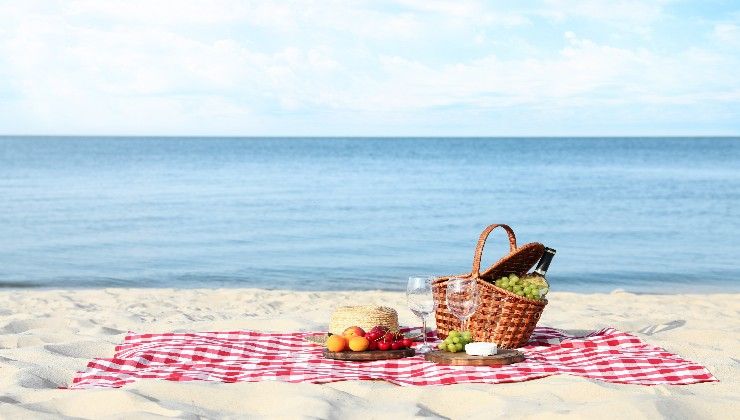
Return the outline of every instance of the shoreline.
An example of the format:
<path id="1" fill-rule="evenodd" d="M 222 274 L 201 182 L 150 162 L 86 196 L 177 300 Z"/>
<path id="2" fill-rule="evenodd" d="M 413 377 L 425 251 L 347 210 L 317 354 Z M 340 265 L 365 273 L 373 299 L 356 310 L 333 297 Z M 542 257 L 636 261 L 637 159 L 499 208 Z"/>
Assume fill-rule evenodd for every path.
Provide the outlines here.
<path id="1" fill-rule="evenodd" d="M 405 289 L 313 289 L 265 288 L 253 286 L 248 287 L 242 286 L 216 286 L 212 287 L 164 286 L 143 287 L 139 286 L 76 286 L 68 287 L 27 285 L 29 286 L 7 286 L 0 282 L 0 293 L 9 292 L 21 292 L 30 291 L 49 292 L 111 290 L 125 291 L 130 290 L 148 290 L 215 291 L 231 290 L 242 291 L 262 291 L 304 293 L 362 293 L 366 292 L 389 293 L 405 293 Z M 680 295 L 684 296 L 729 295 L 740 295 L 740 287 L 736 289 L 729 289 L 719 285 L 712 286 L 706 291 L 695 291 L 691 289 L 676 289 L 676 292 L 670 293 L 651 291 L 635 291 L 620 287 L 609 290 L 575 291 L 568 288 L 550 292 L 550 295 L 557 293 L 585 295 L 600 295 L 627 294 L 639 296 L 676 296 Z"/>
<path id="2" fill-rule="evenodd" d="M 110 357 L 127 332 L 259 330 L 272 331 L 324 331 L 334 307 L 349 304 L 381 304 L 397 308 L 400 324 L 415 326 L 420 323 L 406 307 L 404 292 L 370 291 L 317 292 L 255 289 L 106 288 L 102 289 L 0 290 L 0 417 L 61 416 L 95 417 L 105 415 L 132 417 L 157 414 L 168 416 L 201 415 L 207 417 L 254 415 L 374 417 L 385 416 L 409 417 L 418 414 L 443 417 L 459 417 L 479 413 L 499 413 L 503 416 L 547 418 L 565 415 L 649 418 L 723 418 L 740 403 L 740 363 L 737 359 L 740 349 L 740 293 L 641 295 L 626 292 L 596 293 L 552 292 L 539 325 L 572 331 L 593 330 L 609 326 L 634 334 L 642 340 L 706 366 L 721 382 L 679 386 L 616 385 L 563 375 L 528 382 L 493 385 L 474 384 L 437 387 L 397 387 L 383 382 L 353 381 L 320 385 L 265 382 L 228 384 L 204 382 L 182 383 L 146 380 L 119 389 L 59 390 L 94 357 Z"/>

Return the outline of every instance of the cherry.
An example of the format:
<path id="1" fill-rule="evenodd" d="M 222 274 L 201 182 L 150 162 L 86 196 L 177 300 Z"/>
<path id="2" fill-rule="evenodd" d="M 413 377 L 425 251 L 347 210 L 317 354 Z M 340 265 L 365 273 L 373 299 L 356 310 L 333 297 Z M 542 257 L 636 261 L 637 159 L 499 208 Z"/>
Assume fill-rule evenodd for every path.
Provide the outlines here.
<path id="1" fill-rule="evenodd" d="M 384 342 L 378 342 L 377 344 L 378 350 L 385 351 L 390 350 L 391 348 L 391 343 L 383 341 Z"/>
<path id="2" fill-rule="evenodd" d="M 377 337 L 382 337 L 387 331 L 388 333 L 388 328 L 379 325 L 374 327 L 369 331 L 371 332 L 375 334 L 376 334 Z"/>

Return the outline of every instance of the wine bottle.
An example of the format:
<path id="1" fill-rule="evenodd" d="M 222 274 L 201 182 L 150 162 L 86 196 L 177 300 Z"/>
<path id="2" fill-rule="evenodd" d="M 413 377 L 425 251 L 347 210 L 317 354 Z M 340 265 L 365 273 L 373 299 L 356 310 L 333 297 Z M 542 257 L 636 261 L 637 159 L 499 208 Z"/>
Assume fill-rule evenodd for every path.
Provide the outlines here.
<path id="1" fill-rule="evenodd" d="M 545 251 L 543 255 L 540 259 L 534 271 L 534 273 L 546 278 L 546 273 L 553 258 L 556 252 L 554 248 L 545 247 Z"/>
<path id="2" fill-rule="evenodd" d="M 525 279 L 534 284 L 540 286 L 539 290 L 541 298 L 545 296 L 549 290 L 549 283 L 547 280 L 546 273 L 553 258 L 557 250 L 547 247 L 546 247 L 544 253 L 537 264 L 535 270 L 531 273 L 525 276 Z"/>

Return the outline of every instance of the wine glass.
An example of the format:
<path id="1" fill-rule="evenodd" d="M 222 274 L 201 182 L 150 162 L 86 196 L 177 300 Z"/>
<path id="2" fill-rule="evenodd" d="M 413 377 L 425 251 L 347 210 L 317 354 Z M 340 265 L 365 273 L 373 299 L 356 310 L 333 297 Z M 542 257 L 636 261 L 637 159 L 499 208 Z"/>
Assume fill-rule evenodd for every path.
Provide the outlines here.
<path id="1" fill-rule="evenodd" d="M 476 279 L 455 277 L 448 279 L 446 294 L 446 304 L 451 313 L 459 319 L 462 327 L 461 331 L 467 331 L 467 321 L 474 313 L 478 305 L 479 299 Z"/>
<path id="2" fill-rule="evenodd" d="M 422 325 L 423 345 L 417 348 L 416 351 L 421 354 L 431 351 L 432 349 L 427 343 L 426 320 L 427 316 L 434 312 L 436 305 L 433 296 L 431 284 L 434 277 L 430 276 L 421 275 L 419 276 L 413 276 L 409 277 L 407 287 L 407 303 L 410 310 L 421 319 Z"/>

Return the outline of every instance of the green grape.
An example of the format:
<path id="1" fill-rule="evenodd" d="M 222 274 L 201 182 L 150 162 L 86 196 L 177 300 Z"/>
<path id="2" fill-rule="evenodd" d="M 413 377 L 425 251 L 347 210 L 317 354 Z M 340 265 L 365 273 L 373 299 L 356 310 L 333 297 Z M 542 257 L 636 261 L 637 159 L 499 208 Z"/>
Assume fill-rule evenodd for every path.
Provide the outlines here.
<path id="1" fill-rule="evenodd" d="M 443 343 L 445 342 L 440 342 L 438 345 L 438 349 L 444 351 L 447 349 L 447 344 Z"/>
<path id="2" fill-rule="evenodd" d="M 460 336 L 460 332 L 456 330 L 452 330 L 448 333 L 448 337 L 458 337 Z"/>
<path id="3" fill-rule="evenodd" d="M 456 344 L 460 342 L 461 341 L 461 337 L 460 336 L 456 336 L 452 338 L 452 342 Z"/>
<path id="4" fill-rule="evenodd" d="M 511 280 L 517 281 L 520 280 L 518 276 L 516 274 L 512 273 L 507 277 Z"/>
<path id="5" fill-rule="evenodd" d="M 524 296 L 524 292 L 521 290 L 517 291 L 515 291 L 515 295 L 516 294 L 519 296 Z"/>
<path id="6" fill-rule="evenodd" d="M 444 339 L 443 343 L 447 345 L 452 344 L 454 344 L 451 337 L 449 335 L 448 337 Z"/>
<path id="7" fill-rule="evenodd" d="M 516 286 L 513 288 L 515 293 L 523 292 L 523 288 L 520 286 Z"/>
<path id="8" fill-rule="evenodd" d="M 509 281 L 507 280 L 501 279 L 500 281 L 499 279 L 497 286 L 504 288 L 510 287 L 509 286 Z"/>
<path id="9" fill-rule="evenodd" d="M 464 347 L 465 346 L 461 343 L 459 343 L 455 344 L 455 346 L 457 351 L 462 351 Z"/>
<path id="10" fill-rule="evenodd" d="M 448 351 L 454 353 L 458 352 L 457 351 L 457 348 L 455 344 L 452 344 L 448 345 Z"/>
<path id="11" fill-rule="evenodd" d="M 472 338 L 472 335 L 470 331 L 464 331 L 462 334 L 462 338 L 467 342 L 471 342 Z"/>

